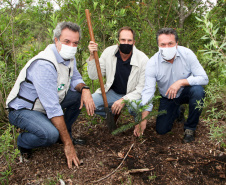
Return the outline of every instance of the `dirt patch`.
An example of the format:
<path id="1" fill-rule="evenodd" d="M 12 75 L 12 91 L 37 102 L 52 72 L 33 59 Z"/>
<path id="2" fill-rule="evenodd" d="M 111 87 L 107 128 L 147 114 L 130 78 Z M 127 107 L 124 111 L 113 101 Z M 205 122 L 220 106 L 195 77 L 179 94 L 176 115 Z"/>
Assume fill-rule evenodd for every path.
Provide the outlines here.
<path id="1" fill-rule="evenodd" d="M 226 184 L 226 152 L 210 142 L 208 137 L 209 129 L 201 119 L 196 132 L 196 141 L 190 144 L 182 144 L 181 142 L 183 135 L 183 124 L 175 123 L 171 132 L 165 135 L 158 135 L 155 131 L 155 119 L 149 120 L 148 126 L 142 139 L 133 137 L 133 128 L 116 136 L 112 136 L 104 124 L 91 124 L 90 122 L 98 123 L 103 121 L 96 119 L 91 121 L 86 119 L 82 114 L 73 126 L 73 136 L 86 138 L 87 142 L 86 146 L 76 146 L 78 157 L 83 160 L 83 164 L 79 168 L 68 169 L 64 153 L 62 144 L 56 144 L 50 147 L 41 148 L 35 149 L 32 158 L 28 161 L 21 163 L 18 158 L 12 166 L 13 175 L 9 176 L 9 184 L 61 184 L 59 179 L 61 179 L 67 184 L 95 184 L 94 182 L 114 171 L 120 164 L 133 143 L 134 145 L 121 167 L 112 175 L 96 184 L 187 184 L 193 185 L 198 184 Z M 131 117 L 120 116 L 119 124 L 125 124 L 129 121 L 132 121 Z M 145 172 L 129 173 L 132 169 L 149 169 Z M 3 160 L 0 164 L 4 164 Z"/>

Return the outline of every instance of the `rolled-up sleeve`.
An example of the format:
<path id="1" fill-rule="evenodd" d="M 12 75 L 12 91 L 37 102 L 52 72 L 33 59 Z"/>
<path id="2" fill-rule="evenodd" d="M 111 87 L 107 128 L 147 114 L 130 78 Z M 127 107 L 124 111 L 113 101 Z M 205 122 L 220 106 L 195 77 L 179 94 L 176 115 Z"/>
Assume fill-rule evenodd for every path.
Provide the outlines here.
<path id="1" fill-rule="evenodd" d="M 85 85 L 85 82 L 83 80 L 81 75 L 77 69 L 76 60 L 74 60 L 74 64 L 73 75 L 71 79 L 70 88 L 70 90 L 75 91 L 76 91 L 75 88 L 79 83 L 84 83 Z"/>
<path id="2" fill-rule="evenodd" d="M 190 64 L 190 67 L 192 75 L 187 78 L 188 82 L 191 86 L 196 85 L 207 85 L 209 81 L 208 78 L 208 77 L 205 71 L 199 62 L 195 54 L 190 50 L 189 49 L 187 54 L 188 60 Z"/>
<path id="3" fill-rule="evenodd" d="M 142 100 L 141 105 L 145 105 L 146 104 L 154 97 L 154 95 L 156 88 L 156 68 L 154 58 L 153 56 L 147 63 L 146 67 L 145 76 L 145 83 L 144 88 L 142 92 Z M 153 106 L 151 102 L 146 110 L 148 111 L 152 111 Z"/>

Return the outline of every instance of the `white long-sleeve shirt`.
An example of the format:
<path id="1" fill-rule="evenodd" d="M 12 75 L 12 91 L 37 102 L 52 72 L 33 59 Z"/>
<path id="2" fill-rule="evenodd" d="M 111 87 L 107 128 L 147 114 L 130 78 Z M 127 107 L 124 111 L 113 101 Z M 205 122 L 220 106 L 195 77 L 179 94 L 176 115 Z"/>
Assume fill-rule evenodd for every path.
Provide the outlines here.
<path id="1" fill-rule="evenodd" d="M 145 74 L 145 84 L 144 88 L 142 92 L 142 105 L 145 105 L 154 95 L 156 88 L 156 81 L 157 83 L 160 94 L 164 97 L 168 97 L 165 95 L 169 87 L 175 82 L 182 79 L 187 79 L 190 86 L 199 85 L 207 85 L 209 80 L 207 75 L 205 71 L 199 62 L 195 54 L 189 49 L 182 46 L 178 46 L 176 55 L 173 63 L 170 63 L 164 60 L 159 52 L 150 58 L 147 64 Z M 179 97 L 184 87 L 181 87 L 178 91 L 176 97 L 177 98 Z M 153 107 L 151 103 L 147 111 L 151 111 Z"/>

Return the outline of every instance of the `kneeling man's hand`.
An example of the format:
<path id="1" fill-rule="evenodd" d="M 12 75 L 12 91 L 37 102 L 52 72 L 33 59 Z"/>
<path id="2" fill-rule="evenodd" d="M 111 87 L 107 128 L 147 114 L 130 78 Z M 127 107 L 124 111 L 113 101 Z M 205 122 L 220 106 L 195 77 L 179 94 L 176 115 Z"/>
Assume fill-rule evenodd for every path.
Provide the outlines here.
<path id="1" fill-rule="evenodd" d="M 144 131 L 146 128 L 147 120 L 143 120 L 141 123 L 136 125 L 134 130 L 134 134 L 137 138 L 138 137 L 142 136 Z"/>
<path id="2" fill-rule="evenodd" d="M 111 108 L 113 114 L 120 114 L 120 113 L 122 109 L 125 105 L 125 103 L 123 103 L 124 98 L 123 100 L 122 98 L 118 100 L 114 102 L 114 103 Z"/>
<path id="3" fill-rule="evenodd" d="M 78 167 L 80 163 L 78 158 L 74 147 L 72 143 L 64 146 L 64 151 L 67 159 L 68 167 L 71 168 L 72 168 L 73 163 Z"/>
<path id="4" fill-rule="evenodd" d="M 91 93 L 89 89 L 83 89 L 82 91 L 81 100 L 81 104 L 79 109 L 82 109 L 83 105 L 84 103 L 87 111 L 87 114 L 93 116 L 95 108 L 95 106 Z"/>
<path id="5" fill-rule="evenodd" d="M 189 84 L 187 80 L 188 79 L 182 79 L 180 80 L 179 80 L 173 83 L 168 89 L 165 95 L 167 96 L 168 94 L 168 99 L 172 99 L 176 98 L 177 93 L 179 89 L 183 86 L 189 86 Z"/>

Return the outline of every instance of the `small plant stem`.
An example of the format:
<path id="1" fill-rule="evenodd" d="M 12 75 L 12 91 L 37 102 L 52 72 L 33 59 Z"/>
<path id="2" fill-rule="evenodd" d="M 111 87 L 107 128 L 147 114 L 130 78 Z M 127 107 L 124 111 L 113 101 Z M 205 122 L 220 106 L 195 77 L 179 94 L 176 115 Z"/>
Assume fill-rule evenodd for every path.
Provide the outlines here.
<path id="1" fill-rule="evenodd" d="M 121 166 L 125 160 L 131 150 L 134 145 L 134 143 L 133 143 L 125 156 L 120 164 L 116 169 L 106 176 L 98 180 L 90 182 L 92 183 L 96 183 L 101 181 L 109 177 L 117 171 Z"/>

